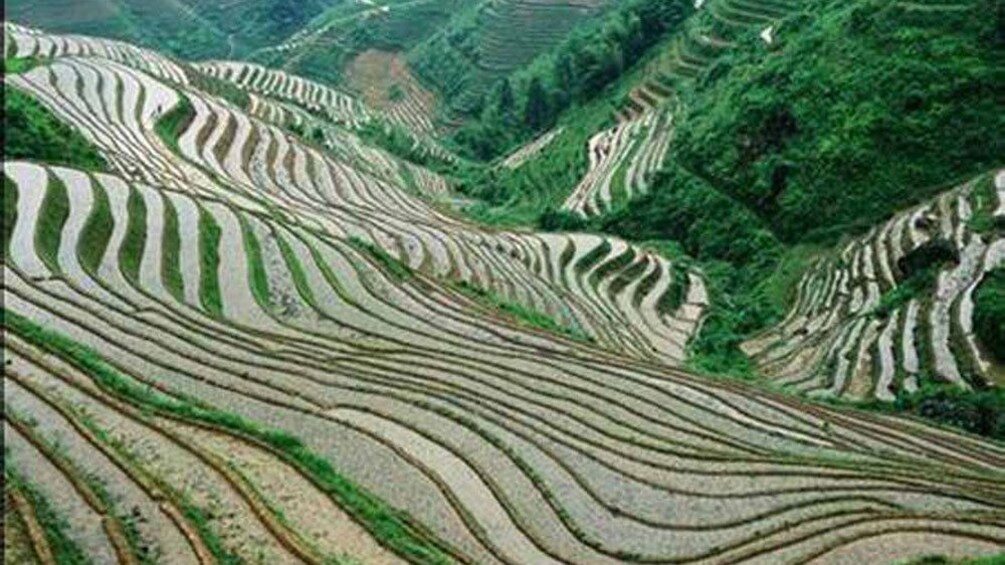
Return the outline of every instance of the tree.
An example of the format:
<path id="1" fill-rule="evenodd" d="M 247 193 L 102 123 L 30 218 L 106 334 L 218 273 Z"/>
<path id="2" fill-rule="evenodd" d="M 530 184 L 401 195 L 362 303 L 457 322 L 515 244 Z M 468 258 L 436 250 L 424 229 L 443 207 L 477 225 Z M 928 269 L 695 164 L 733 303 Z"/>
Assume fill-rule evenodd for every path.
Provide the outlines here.
<path id="1" fill-rule="evenodd" d="M 507 78 L 504 78 L 498 83 L 496 95 L 496 109 L 501 116 L 508 116 L 512 111 L 514 107 L 514 97 L 511 85 Z"/>
<path id="2" fill-rule="evenodd" d="M 549 106 L 546 92 L 539 77 L 534 75 L 529 83 L 524 115 L 526 124 L 530 129 L 535 131 L 541 129 L 546 125 L 550 118 L 549 113 Z"/>

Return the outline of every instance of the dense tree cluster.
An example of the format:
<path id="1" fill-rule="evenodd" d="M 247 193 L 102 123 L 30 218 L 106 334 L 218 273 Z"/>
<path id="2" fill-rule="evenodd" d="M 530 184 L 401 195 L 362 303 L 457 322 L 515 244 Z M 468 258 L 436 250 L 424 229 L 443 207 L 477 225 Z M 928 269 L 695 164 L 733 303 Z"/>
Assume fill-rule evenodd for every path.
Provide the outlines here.
<path id="1" fill-rule="evenodd" d="M 65 123 L 32 97 L 15 88 L 7 87 L 4 93 L 3 132 L 4 142 L 3 149 L 5 160 L 27 159 L 35 161 L 73 166 L 89 170 L 106 170 L 107 166 L 95 147 L 76 130 Z"/>
<path id="2" fill-rule="evenodd" d="M 482 103 L 480 117 L 461 129 L 455 137 L 459 144 L 480 158 L 490 158 L 499 154 L 514 143 L 553 125 L 560 114 L 572 106 L 595 98 L 620 77 L 640 59 L 647 49 L 664 38 L 669 31 L 676 29 L 693 9 L 690 2 L 679 0 L 634 0 L 620 5 L 608 14 L 596 25 L 573 34 L 550 53 L 541 57 L 526 69 L 509 78 L 503 78 Z"/>
<path id="3" fill-rule="evenodd" d="M 1005 267 L 1000 267 L 987 274 L 975 292 L 974 330 L 984 347 L 1001 363 L 1005 363 Z"/>
<path id="4" fill-rule="evenodd" d="M 825 228 L 824 240 L 858 226 L 872 225 L 887 215 L 1001 162 L 1000 132 L 1005 125 L 1005 114 L 1001 110 L 1001 31 L 991 0 L 977 0 L 966 10 L 915 10 L 884 0 L 853 2 L 814 0 L 804 7 L 801 15 L 784 21 L 779 27 L 775 44 L 768 48 L 752 33 L 705 74 L 684 102 L 686 113 L 678 118 L 674 154 L 689 169 L 753 209 L 786 241 L 805 240 L 808 233 Z"/>

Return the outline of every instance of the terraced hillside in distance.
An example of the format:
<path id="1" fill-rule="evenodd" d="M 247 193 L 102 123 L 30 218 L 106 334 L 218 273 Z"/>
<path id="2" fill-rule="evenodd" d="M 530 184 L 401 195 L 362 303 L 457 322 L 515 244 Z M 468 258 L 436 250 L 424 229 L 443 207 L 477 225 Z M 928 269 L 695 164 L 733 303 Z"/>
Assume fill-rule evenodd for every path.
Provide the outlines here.
<path id="1" fill-rule="evenodd" d="M 316 16 L 295 33 L 279 43 L 260 48 L 249 56 L 251 60 L 325 83 L 341 85 L 347 78 L 347 67 L 362 54 L 375 50 L 384 53 L 405 54 L 441 30 L 457 14 L 474 9 L 479 4 L 461 0 L 379 0 L 381 1 L 338 2 Z"/>
<path id="2" fill-rule="evenodd" d="M 802 6 L 801 0 L 696 0 L 695 5 L 698 17 L 691 20 L 687 30 L 673 41 L 670 49 L 665 52 L 656 66 L 657 74 L 662 80 L 673 81 L 688 80 L 696 78 L 722 56 L 737 48 L 736 41 L 747 34 L 756 33 L 762 42 L 769 45 L 775 42 L 777 34 L 785 32 L 780 25 L 784 18 L 798 13 Z"/>
<path id="3" fill-rule="evenodd" d="M 414 78 L 406 63 L 400 55 L 368 49 L 350 62 L 346 72 L 348 86 L 357 91 L 369 106 L 382 109 L 387 113 L 390 120 L 403 127 L 415 132 L 430 133 L 433 129 L 433 121 L 436 111 L 436 98 Z"/>
<path id="4" fill-rule="evenodd" d="M 577 26 L 589 21 L 607 6 L 606 0 L 492 0 L 477 4 L 477 8 L 459 13 L 444 29 L 413 49 L 409 56 L 409 62 L 424 81 L 432 85 L 446 100 L 451 109 L 461 112 L 475 111 L 495 81 L 521 68 L 561 42 Z"/>
<path id="5" fill-rule="evenodd" d="M 882 5 L 876 0 L 852 8 L 834 0 L 482 0 L 165 2 L 162 31 L 131 43 L 151 20 L 135 18 L 133 0 L 95 3 L 91 34 L 73 20 L 85 15 L 46 0 L 32 16 L 61 25 L 33 27 L 26 2 L 4 26 L 3 298 L 4 562 L 22 564 L 600 565 L 609 564 L 1002 565 L 1005 547 L 1005 165 L 943 147 L 959 165 L 938 170 L 940 185 L 889 188 L 914 200 L 876 199 L 855 225 L 822 225 L 813 238 L 786 239 L 779 218 L 799 220 L 785 181 L 806 171 L 833 176 L 826 152 L 798 164 L 774 155 L 814 134 L 815 101 L 781 99 L 793 82 L 759 78 L 745 89 L 737 82 L 793 56 L 783 48 L 812 35 L 810 5 L 849 37 L 887 33 L 890 20 L 847 15 L 861 9 L 943 13 L 943 4 Z M 751 99 L 749 124 L 732 136 L 707 124 L 734 117 L 701 97 L 725 81 Z M 930 81 L 899 100 L 908 126 L 954 111 L 969 125 L 972 115 L 924 92 Z M 950 33 L 933 47 L 971 62 L 955 83 L 984 85 L 976 51 L 996 44 L 982 30 L 964 50 Z M 832 144 L 898 130 L 842 97 L 849 118 Z M 778 181 L 774 193 L 739 192 L 717 175 L 734 160 Z M 858 181 L 870 166 L 917 168 L 924 153 L 900 153 L 903 162 L 857 153 L 844 169 Z M 217 38 L 186 50 L 156 45 L 180 23 Z M 694 165 L 702 141 L 717 149 L 707 170 Z M 889 67 L 871 76 L 884 80 L 905 64 L 893 49 Z M 850 205 L 836 200 L 814 212 L 829 219 Z"/>
<path id="6" fill-rule="evenodd" d="M 1005 170 L 972 181 L 899 214 L 862 237 L 847 241 L 836 254 L 816 260 L 798 283 L 796 299 L 784 322 L 744 344 L 744 348 L 776 383 L 812 395 L 893 401 L 898 391 L 916 392 L 921 374 L 927 379 L 937 379 L 967 390 L 1001 384 L 1000 369 L 990 356 L 991 343 L 981 344 L 974 332 L 974 293 L 986 274 L 1005 263 L 1005 241 L 990 220 L 1005 211 Z"/>
<path id="7" fill-rule="evenodd" d="M 669 94 L 665 91 L 651 92 L 652 85 L 644 84 L 630 92 L 628 103 L 617 112 L 616 126 L 593 135 L 587 143 L 589 166 L 587 172 L 562 205 L 562 209 L 583 216 L 597 215 L 646 192 L 648 187 L 648 176 L 660 168 L 671 141 L 673 128 L 671 115 L 668 109 L 658 107 Z"/>

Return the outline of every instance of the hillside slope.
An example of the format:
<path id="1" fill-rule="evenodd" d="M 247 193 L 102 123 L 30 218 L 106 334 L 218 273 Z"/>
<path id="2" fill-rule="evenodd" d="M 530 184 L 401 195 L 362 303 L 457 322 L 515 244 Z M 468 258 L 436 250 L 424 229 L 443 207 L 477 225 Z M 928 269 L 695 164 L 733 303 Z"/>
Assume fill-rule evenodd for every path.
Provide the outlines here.
<path id="1" fill-rule="evenodd" d="M 753 34 L 746 35 L 687 90 L 675 137 L 675 158 L 713 186 L 739 200 L 764 219 L 781 238 L 794 243 L 813 230 L 835 236 L 853 227 L 869 227 L 898 209 L 921 200 L 998 164 L 1001 157 L 1000 132 L 1005 125 L 1000 99 L 1002 41 L 993 2 L 976 0 L 924 9 L 924 3 L 874 1 L 850 3 L 816 0 L 802 3 L 801 12 L 780 22 L 771 46 Z"/>
<path id="2" fill-rule="evenodd" d="M 1005 224 L 1005 185 L 990 175 L 967 183 L 916 207 L 904 211 L 862 236 L 839 246 L 840 252 L 818 259 L 798 283 L 796 298 L 786 319 L 776 327 L 743 345 L 772 380 L 812 395 L 893 401 L 899 392 L 915 393 L 921 384 L 946 383 L 964 390 L 983 389 L 1000 383 L 1001 360 L 993 356 L 994 343 L 981 343 L 974 331 L 975 306 L 974 292 L 990 271 L 1005 264 L 1005 237 L 993 227 L 996 212 Z"/>
<path id="3" fill-rule="evenodd" d="M 300 29 L 312 18 L 341 0 L 247 0 L 239 2 L 222 2 L 197 0 L 4 0 L 4 10 L 7 18 L 13 21 L 58 32 L 113 37 L 188 58 L 229 57 L 243 56 L 254 49 L 279 42 Z"/>
<path id="4" fill-rule="evenodd" d="M 60 45 L 34 69 L 4 76 L 6 86 L 29 94 L 96 147 L 111 170 L 101 174 L 26 160 L 4 162 L 4 272 L 5 434 L 12 449 L 4 462 L 10 497 L 38 555 L 86 555 L 99 562 L 158 553 L 173 562 L 325 563 L 351 556 L 371 562 L 571 563 L 902 560 L 936 552 L 956 556 L 994 554 L 1005 542 L 1005 447 L 903 418 L 821 407 L 737 382 L 700 377 L 675 368 L 707 302 L 701 273 L 677 268 L 660 255 L 609 236 L 489 230 L 439 211 L 427 201 L 438 189 L 411 190 L 395 158 L 367 146 L 320 111 L 306 111 L 291 100 L 321 104 L 309 82 L 276 73 L 269 79 L 288 88 L 257 88 L 241 105 L 200 88 L 187 66 L 145 50 L 128 59 L 99 39 L 56 38 L 6 26 L 11 43 Z M 320 138 L 282 129 L 294 114 Z"/>
<path id="5" fill-rule="evenodd" d="M 562 41 L 573 29 L 597 16 L 607 4 L 606 0 L 495 0 L 478 4 L 477 8 L 459 13 L 441 30 L 414 50 L 409 57 L 410 63 L 420 76 L 442 94 L 452 109 L 464 115 L 480 111 L 483 100 L 496 81 L 523 67 Z"/>
<path id="6" fill-rule="evenodd" d="M 805 304 L 789 304 L 809 253 L 837 257 L 847 241 L 867 232 L 874 234 L 895 216 L 1001 166 L 999 137 L 1003 116 L 995 96 L 1001 47 L 991 3 L 790 2 L 712 0 L 696 4 L 695 13 L 647 53 L 635 66 L 582 105 L 561 113 L 542 145 L 511 174 L 502 169 L 464 184 L 465 191 L 485 201 L 474 208 L 479 217 L 504 223 L 532 223 L 552 229 L 593 230 L 685 252 L 706 271 L 712 304 L 702 334 L 692 344 L 691 363 L 702 370 L 757 377 L 762 369 L 774 374 L 782 357 L 805 385 L 837 382 L 838 397 L 846 380 L 831 377 L 846 370 L 839 357 L 861 362 L 857 381 L 867 388 L 880 373 L 879 356 L 868 347 L 829 351 L 829 364 L 807 363 L 805 342 L 831 342 L 832 334 L 787 335 L 788 345 L 750 361 L 737 346 Z M 932 355 L 920 355 L 918 370 L 926 383 L 956 383 L 962 371 L 979 394 L 999 363 L 970 365 L 952 337 L 953 357 L 960 359 L 961 371 L 935 367 Z M 989 215 L 974 204 L 971 210 L 951 211 L 964 232 L 955 246 L 960 254 L 970 238 L 992 243 L 997 237 Z M 859 300 L 843 293 L 831 320 L 855 321 L 888 292 L 899 297 L 908 291 L 877 279 L 879 286 Z M 965 313 L 964 328 L 979 318 L 994 328 L 993 306 Z M 655 128 L 624 118 L 641 108 Z M 967 284 L 979 287 L 984 272 L 966 271 Z M 932 300 L 936 285 L 927 283 L 916 295 Z M 506 137 L 487 127 L 483 136 L 490 143 Z M 975 221 L 983 226 L 979 235 L 968 226 Z M 893 394 L 886 390 L 877 395 L 889 402 Z M 871 390 L 851 396 L 873 397 Z"/>

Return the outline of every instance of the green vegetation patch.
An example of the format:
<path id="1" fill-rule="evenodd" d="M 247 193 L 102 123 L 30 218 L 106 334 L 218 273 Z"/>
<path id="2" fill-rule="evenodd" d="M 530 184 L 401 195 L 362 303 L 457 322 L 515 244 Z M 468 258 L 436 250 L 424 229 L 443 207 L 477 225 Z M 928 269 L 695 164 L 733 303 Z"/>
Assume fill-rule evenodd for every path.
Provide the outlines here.
<path id="1" fill-rule="evenodd" d="M 415 278 L 415 272 L 411 267 L 393 256 L 380 247 L 372 243 L 363 240 L 357 237 L 353 236 L 346 241 L 353 247 L 371 258 L 389 274 L 398 281 L 405 281 Z"/>
<path id="2" fill-rule="evenodd" d="M 243 0 L 239 2 L 179 2 L 175 0 L 149 0 L 125 2 L 102 0 L 8 0 L 4 4 L 7 19 L 56 33 L 74 33 L 119 39 L 172 54 L 190 60 L 203 60 L 215 58 L 240 59 L 256 48 L 279 43 L 297 31 L 331 5 L 339 3 L 335 0 Z"/>
<path id="3" fill-rule="evenodd" d="M 897 265 L 898 285 L 884 293 L 871 313 L 875 316 L 885 317 L 901 306 L 916 298 L 922 297 L 932 292 L 936 286 L 940 270 L 946 266 L 959 263 L 959 254 L 952 243 L 943 239 L 933 239 L 914 249 L 898 260 Z"/>
<path id="4" fill-rule="evenodd" d="M 802 262 L 792 258 L 782 261 L 789 254 L 762 220 L 737 201 L 717 191 L 702 179 L 674 164 L 654 175 L 649 192 L 604 215 L 584 223 L 585 228 L 621 236 L 629 241 L 646 242 L 682 267 L 689 261 L 698 264 L 704 273 L 711 303 L 700 331 L 689 346 L 689 364 L 692 369 L 707 373 L 753 378 L 757 370 L 738 347 L 750 334 L 781 318 L 786 306 L 789 289 L 798 279 Z M 680 302 L 687 287 L 676 284 L 664 308 Z M 674 279 L 682 283 L 686 275 L 679 271 Z"/>
<path id="5" fill-rule="evenodd" d="M 983 390 L 965 391 L 954 385 L 938 384 L 926 384 L 913 394 L 900 394 L 894 404 L 895 410 L 908 412 L 931 420 L 976 434 L 1005 441 L 1005 390 L 998 388 Z"/>
<path id="6" fill-rule="evenodd" d="M 58 165 L 64 165 L 91 171 L 108 171 L 107 164 L 93 144 L 82 136 L 80 132 L 63 121 L 31 96 L 22 91 L 8 85 L 4 90 L 3 143 L 4 158 L 8 160 L 23 159 Z"/>
<path id="7" fill-rule="evenodd" d="M 458 131 L 455 138 L 459 145 L 478 158 L 489 159 L 498 156 L 517 143 L 531 138 L 535 134 L 553 126 L 561 113 L 570 108 L 584 104 L 596 98 L 625 74 L 640 60 L 648 49 L 666 37 L 669 32 L 678 29 L 687 16 L 693 12 L 692 2 L 680 0 L 630 0 L 610 9 L 593 25 L 583 26 L 525 68 L 507 78 L 502 78 L 498 84 L 474 110 L 479 118 Z M 436 78 L 428 69 L 424 74 Z M 449 101 L 452 92 L 444 92 Z M 419 65 L 417 69 L 421 73 L 425 67 Z"/>
<path id="8" fill-rule="evenodd" d="M 475 4 L 465 0 L 386 0 L 380 4 L 387 9 L 377 13 L 365 3 L 349 2 L 337 2 L 310 23 L 305 29 L 319 32 L 313 40 L 305 41 L 287 51 L 265 50 L 255 52 L 251 59 L 269 66 L 286 68 L 290 72 L 333 85 L 343 80 L 343 69 L 355 56 L 369 49 L 396 52 L 405 52 L 443 29 L 455 13 L 472 8 Z"/>
<path id="9" fill-rule="evenodd" d="M 200 209 L 199 222 L 200 290 L 200 299 L 203 306 L 209 313 L 218 317 L 222 317 L 223 309 L 218 277 L 220 260 L 219 251 L 221 236 L 221 229 L 211 214 L 204 209 Z"/>
<path id="10" fill-rule="evenodd" d="M 984 349 L 990 353 L 1000 363 L 1005 363 L 1005 267 L 999 267 L 988 272 L 974 292 L 974 331 Z"/>
<path id="11" fill-rule="evenodd" d="M 181 270 L 180 250 L 181 246 L 178 214 L 172 201 L 166 198 L 164 208 L 164 230 L 162 240 L 162 259 L 161 271 L 162 279 L 166 288 L 174 298 L 180 301 L 184 301 L 184 285 Z"/>
<path id="12" fill-rule="evenodd" d="M 976 233 L 985 234 L 998 230 L 1005 232 L 1005 222 L 995 217 L 994 212 L 997 207 L 997 196 L 993 175 L 989 175 L 979 180 L 970 195 L 971 217 L 967 223 L 969 228 Z"/>
<path id="13" fill-rule="evenodd" d="M 268 275 L 266 271 L 260 244 L 248 220 L 242 217 L 241 219 L 242 237 L 249 270 L 250 285 L 253 294 L 260 305 L 267 310 L 272 307 L 271 295 L 269 290 Z"/>
<path id="14" fill-rule="evenodd" d="M 17 203 L 19 195 L 17 185 L 8 177 L 4 174 L 3 179 L 3 248 L 0 252 L 0 258 L 6 259 L 8 252 L 11 239 L 17 219 Z"/>
<path id="15" fill-rule="evenodd" d="M 34 240 L 37 253 L 52 273 L 59 273 L 58 252 L 61 240 L 61 234 L 69 214 L 69 202 L 66 185 L 55 175 L 50 174 L 46 191 L 36 226 L 36 230 Z"/>
<path id="16" fill-rule="evenodd" d="M 139 286 L 139 273 L 146 242 L 147 216 L 147 209 L 143 198 L 137 188 L 131 186 L 127 202 L 128 219 L 126 233 L 121 245 L 119 253 L 119 260 L 122 271 L 128 280 Z"/>
<path id="17" fill-rule="evenodd" d="M 938 268 L 932 267 L 916 272 L 893 288 L 884 293 L 880 298 L 879 302 L 873 310 L 872 315 L 882 318 L 889 316 L 892 312 L 914 299 L 928 295 L 935 288 L 938 278 Z"/>
<path id="18" fill-rule="evenodd" d="M 223 80 L 191 68 L 188 68 L 186 73 L 194 87 L 207 94 L 221 98 L 228 101 L 238 108 L 247 110 L 250 106 L 250 94 L 232 82 Z"/>
<path id="19" fill-rule="evenodd" d="M 82 230 L 80 242 L 77 251 L 82 265 L 91 275 L 96 274 L 111 237 L 114 226 L 114 222 L 108 197 L 106 193 L 99 185 L 95 184 L 94 195 L 94 200 L 91 211 Z"/>
<path id="20" fill-rule="evenodd" d="M 488 290 L 464 280 L 452 282 L 452 286 L 463 294 L 484 305 L 496 310 L 503 312 L 523 326 L 552 332 L 582 342 L 594 342 L 595 340 L 578 327 L 569 327 L 558 322 L 546 314 L 518 303 L 509 301 L 490 290 Z"/>
<path id="21" fill-rule="evenodd" d="M 15 333 L 24 340 L 67 361 L 90 376 L 104 391 L 147 411 L 192 422 L 211 425 L 262 444 L 309 476 L 316 485 L 356 519 L 380 542 L 411 562 L 425 564 L 444 564 L 452 562 L 449 548 L 404 513 L 391 507 L 339 473 L 328 460 L 312 451 L 297 438 L 283 431 L 263 427 L 240 416 L 191 401 L 168 396 L 117 371 L 95 351 L 79 344 L 62 335 L 39 326 L 21 315 L 5 310 L 2 317 L 5 329 Z M 194 507 L 185 504 L 183 511 L 188 519 L 196 524 L 207 543 L 218 538 L 206 536 L 208 519 Z M 226 564 L 234 561 L 222 560 Z"/>
<path id="22" fill-rule="evenodd" d="M 306 273 L 303 266 L 290 245 L 285 239 L 277 234 L 276 240 L 284 260 L 290 272 L 293 281 L 299 293 L 308 304 L 315 307 L 316 311 L 321 309 L 316 306 L 317 303 L 312 290 Z"/>
<path id="23" fill-rule="evenodd" d="M 28 71 L 38 66 L 46 63 L 48 59 L 37 57 L 17 57 L 13 58 L 5 58 L 3 65 L 3 75 L 21 74 Z"/>
<path id="24" fill-rule="evenodd" d="M 966 9 L 936 12 L 904 9 L 900 3 L 880 0 L 851 1 L 813 0 L 802 4 L 800 13 L 779 24 L 776 43 L 769 47 L 751 33 L 699 78 L 695 89 L 683 92 L 685 110 L 677 121 L 674 155 L 682 164 L 758 214 L 784 241 L 831 240 L 854 228 L 874 225 L 894 211 L 946 189 L 948 184 L 979 173 L 1001 162 L 998 135 L 1005 125 L 1005 118 L 994 98 L 1000 84 L 1000 37 L 991 0 L 969 2 Z"/>
<path id="25" fill-rule="evenodd" d="M 155 125 L 155 131 L 162 141 L 174 152 L 180 155 L 180 150 L 178 144 L 178 139 L 191 122 L 195 115 L 195 110 L 188 98 L 183 95 L 172 109 L 163 114 L 157 121 Z"/>

